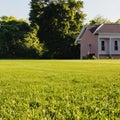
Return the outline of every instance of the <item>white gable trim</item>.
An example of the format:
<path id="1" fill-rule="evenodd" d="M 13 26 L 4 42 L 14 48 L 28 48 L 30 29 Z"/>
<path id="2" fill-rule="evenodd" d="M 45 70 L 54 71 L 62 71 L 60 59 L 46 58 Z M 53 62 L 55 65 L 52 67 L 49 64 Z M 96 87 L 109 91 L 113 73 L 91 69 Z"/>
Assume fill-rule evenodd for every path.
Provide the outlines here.
<path id="1" fill-rule="evenodd" d="M 94 32 L 93 34 L 94 34 L 105 24 L 101 24 Z"/>
<path id="2" fill-rule="evenodd" d="M 84 34 L 85 30 L 87 27 L 88 26 L 83 26 L 83 29 L 82 27 L 81 31 L 77 37 L 74 43 L 77 45 L 79 42 L 80 44 L 80 39 L 83 34 Z"/>

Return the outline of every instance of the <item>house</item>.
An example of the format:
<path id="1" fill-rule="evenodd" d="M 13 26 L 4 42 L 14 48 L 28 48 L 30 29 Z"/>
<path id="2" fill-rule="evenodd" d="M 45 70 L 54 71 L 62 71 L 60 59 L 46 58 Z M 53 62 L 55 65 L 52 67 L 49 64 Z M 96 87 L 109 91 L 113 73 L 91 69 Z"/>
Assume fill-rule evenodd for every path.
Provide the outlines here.
<path id="1" fill-rule="evenodd" d="M 79 44 L 80 46 L 80 57 L 81 59 L 89 56 L 94 56 L 99 59 L 100 58 L 106 58 L 110 57 L 115 58 L 120 58 L 120 24 L 103 24 L 99 25 L 95 25 L 93 26 L 88 25 L 83 27 L 80 33 L 76 39 L 75 42 L 75 44 Z"/>

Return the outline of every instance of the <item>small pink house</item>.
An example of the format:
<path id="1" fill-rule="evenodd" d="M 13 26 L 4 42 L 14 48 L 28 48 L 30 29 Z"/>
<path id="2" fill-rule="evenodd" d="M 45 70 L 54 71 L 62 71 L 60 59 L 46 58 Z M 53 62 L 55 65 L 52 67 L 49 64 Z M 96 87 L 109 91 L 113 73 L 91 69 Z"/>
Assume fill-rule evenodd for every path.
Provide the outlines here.
<path id="1" fill-rule="evenodd" d="M 91 25 L 85 26 L 83 27 L 80 33 L 76 39 L 75 42 L 75 44 L 80 44 L 80 57 L 81 59 L 88 56 L 94 56 L 99 59 L 100 58 L 106 58 L 110 57 L 115 58 L 120 58 L 120 24 L 100 24 L 102 25 L 98 25 L 90 26 Z"/>

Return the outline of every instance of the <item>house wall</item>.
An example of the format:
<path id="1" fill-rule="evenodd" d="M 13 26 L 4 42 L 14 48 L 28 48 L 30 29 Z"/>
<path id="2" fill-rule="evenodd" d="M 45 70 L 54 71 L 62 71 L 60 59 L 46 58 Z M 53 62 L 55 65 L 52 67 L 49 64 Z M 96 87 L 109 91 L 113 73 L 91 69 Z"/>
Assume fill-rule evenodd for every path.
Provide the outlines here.
<path id="1" fill-rule="evenodd" d="M 95 54 L 96 57 L 98 57 L 98 42 L 97 35 L 92 35 L 94 34 L 90 32 L 89 29 L 86 29 L 86 30 L 82 37 L 80 42 L 81 44 L 81 58 L 88 56 L 87 55 L 91 53 Z M 90 46 L 91 44 L 91 50 L 90 48 L 89 44 Z"/>
<path id="2" fill-rule="evenodd" d="M 103 33 L 105 34 L 100 34 L 98 38 L 98 50 L 99 58 L 108 58 L 106 57 L 111 56 L 113 58 L 120 58 L 120 34 L 115 33 L 107 34 Z M 101 41 L 105 41 L 105 49 L 103 52 L 101 49 Z M 114 49 L 115 45 L 115 41 L 118 41 L 118 50 L 116 50 Z"/>

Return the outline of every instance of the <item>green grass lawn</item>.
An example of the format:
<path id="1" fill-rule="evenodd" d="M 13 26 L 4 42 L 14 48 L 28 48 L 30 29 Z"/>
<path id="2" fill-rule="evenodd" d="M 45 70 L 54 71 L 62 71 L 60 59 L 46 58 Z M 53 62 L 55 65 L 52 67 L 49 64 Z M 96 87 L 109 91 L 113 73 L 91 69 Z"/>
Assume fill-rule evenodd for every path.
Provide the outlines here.
<path id="1" fill-rule="evenodd" d="M 120 120 L 120 60 L 87 60 L 83 61 L 79 60 L 0 60 L 0 120 L 16 120 Z"/>

